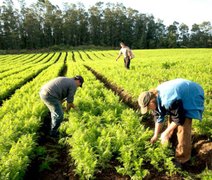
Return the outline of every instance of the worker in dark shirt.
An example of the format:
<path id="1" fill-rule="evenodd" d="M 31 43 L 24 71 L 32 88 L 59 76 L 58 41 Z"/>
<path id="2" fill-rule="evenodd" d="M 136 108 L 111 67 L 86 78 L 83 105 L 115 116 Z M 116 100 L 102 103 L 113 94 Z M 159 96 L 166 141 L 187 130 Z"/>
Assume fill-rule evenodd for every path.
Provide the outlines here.
<path id="1" fill-rule="evenodd" d="M 75 108 L 74 103 L 73 105 L 74 97 L 75 93 L 78 87 L 82 87 L 82 85 L 84 81 L 83 77 L 78 75 L 72 78 L 62 77 L 58 77 L 50 81 L 41 88 L 40 93 L 39 93 L 42 100 L 51 112 L 51 125 L 50 136 L 54 137 L 58 137 L 58 129 L 63 119 L 63 113 L 62 104 L 65 100 L 67 102 L 65 111 L 69 111 L 71 107 L 72 108 Z"/>
<path id="2" fill-rule="evenodd" d="M 202 114 L 204 110 L 204 92 L 201 86 L 194 82 L 184 79 L 174 79 L 161 84 L 155 89 L 148 91 L 142 92 L 139 97 L 138 100 L 141 109 L 141 113 L 144 114 L 149 110 L 152 110 L 154 116 L 155 122 L 155 128 L 154 135 L 151 139 L 151 144 L 157 141 L 159 134 L 162 129 L 162 125 L 165 119 L 165 115 L 169 115 L 169 124 L 165 131 L 161 134 L 160 138 L 162 143 L 166 143 L 170 139 L 173 134 L 174 130 L 177 131 L 177 145 L 175 154 L 176 160 L 181 166 L 189 160 L 191 155 L 191 133 L 192 119 L 202 120 Z"/>

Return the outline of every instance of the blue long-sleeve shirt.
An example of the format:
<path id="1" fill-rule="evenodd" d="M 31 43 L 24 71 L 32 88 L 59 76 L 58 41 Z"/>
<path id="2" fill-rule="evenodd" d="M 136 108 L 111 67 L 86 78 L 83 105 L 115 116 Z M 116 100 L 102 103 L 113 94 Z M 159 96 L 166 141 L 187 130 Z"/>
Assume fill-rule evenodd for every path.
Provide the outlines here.
<path id="1" fill-rule="evenodd" d="M 176 116 L 181 119 L 183 112 L 183 116 L 187 118 L 196 119 L 202 120 L 202 114 L 204 110 L 204 92 L 201 86 L 198 84 L 194 82 L 184 79 L 175 79 L 163 83 L 159 85 L 156 89 L 158 90 L 157 103 L 157 122 L 160 123 L 164 121 L 164 116 L 173 110 L 177 109 L 175 116 Z M 179 111 L 181 115 L 178 115 Z M 182 109 L 183 107 L 183 111 L 182 113 Z"/>

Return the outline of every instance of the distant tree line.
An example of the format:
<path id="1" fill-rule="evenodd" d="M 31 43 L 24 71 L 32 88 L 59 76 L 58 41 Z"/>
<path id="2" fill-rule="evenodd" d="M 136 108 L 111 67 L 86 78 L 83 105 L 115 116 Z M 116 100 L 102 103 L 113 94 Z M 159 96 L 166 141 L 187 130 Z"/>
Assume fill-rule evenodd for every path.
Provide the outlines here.
<path id="1" fill-rule="evenodd" d="M 63 10 L 58 6 L 53 5 L 47 0 L 39 0 L 35 3 L 29 6 L 26 6 L 25 0 L 19 0 L 19 8 L 15 7 L 12 0 L 4 0 L 2 6 L 0 6 L 0 49 L 4 50 L 13 49 L 36 49 L 54 46 L 72 46 L 89 45 L 113 47 L 119 46 L 119 42 L 123 41 L 129 46 L 133 48 L 151 49 L 156 48 L 178 48 L 182 47 L 203 48 L 201 47 L 207 48 L 212 47 L 212 31 L 211 22 L 203 22 L 200 24 L 193 24 L 191 29 L 184 23 L 180 24 L 176 21 L 167 27 L 164 25 L 162 20 L 158 20 L 156 21 L 152 15 L 143 14 L 134 9 L 125 7 L 122 3 L 109 3 L 99 2 L 92 6 L 86 10 L 85 6 L 81 3 L 73 4 L 64 3 Z"/>

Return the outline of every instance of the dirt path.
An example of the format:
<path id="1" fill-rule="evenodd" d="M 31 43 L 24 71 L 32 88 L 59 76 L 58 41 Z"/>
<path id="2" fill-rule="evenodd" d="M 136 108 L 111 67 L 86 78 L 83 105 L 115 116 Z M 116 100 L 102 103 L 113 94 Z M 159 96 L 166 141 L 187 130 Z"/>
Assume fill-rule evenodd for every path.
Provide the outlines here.
<path id="1" fill-rule="evenodd" d="M 50 128 L 50 113 L 44 120 L 43 125 L 40 130 L 40 138 L 38 142 L 39 146 L 38 151 L 36 156 L 33 160 L 28 169 L 24 180 L 32 179 L 33 180 L 80 180 L 79 176 L 74 174 L 74 164 L 68 152 L 70 147 L 63 145 L 59 144 L 57 139 L 53 139 L 46 134 Z M 192 156 L 195 160 L 195 164 L 192 164 L 187 167 L 187 172 L 191 174 L 198 174 L 202 172 L 207 166 L 210 170 L 212 167 L 212 144 L 210 140 L 205 137 L 198 137 L 194 136 L 193 139 L 194 143 L 193 145 Z M 113 90 L 116 94 L 120 96 L 121 101 L 123 102 L 133 109 L 137 111 L 139 108 L 138 103 L 133 101 L 133 98 L 122 88 L 116 86 L 110 82 L 102 75 L 97 72 L 90 67 L 86 66 L 87 69 L 93 73 L 96 77 L 98 79 L 105 84 L 106 87 Z M 99 170 L 95 175 L 95 179 L 100 180 L 127 180 L 131 179 L 127 176 L 124 176 L 117 173 L 115 167 L 118 163 L 114 161 L 110 161 L 110 168 Z M 173 176 L 170 178 L 164 174 L 155 172 L 150 170 L 151 174 L 144 179 L 147 180 L 156 180 L 160 179 L 166 180 L 170 179 L 175 180 L 180 180 L 182 179 L 179 175 Z M 66 70 L 61 71 L 60 75 L 64 75 L 67 70 L 67 66 L 65 65 Z M 147 123 L 146 126 L 154 128 L 154 124 Z M 152 122 L 147 120 L 146 122 Z"/>
<path id="2" fill-rule="evenodd" d="M 48 115 L 43 119 L 43 123 L 38 133 L 38 145 L 33 158 L 26 172 L 24 179 L 27 180 L 60 180 L 70 179 L 68 178 L 74 179 L 75 175 L 74 174 L 73 167 L 69 158 L 68 151 L 69 147 L 62 145 L 58 143 L 58 139 L 51 138 L 48 134 L 50 128 L 51 116 L 49 112 Z M 64 60 L 64 65 L 60 72 L 59 72 L 58 76 L 65 76 L 67 71 L 67 51 Z M 60 54 L 59 58 L 62 55 Z"/>

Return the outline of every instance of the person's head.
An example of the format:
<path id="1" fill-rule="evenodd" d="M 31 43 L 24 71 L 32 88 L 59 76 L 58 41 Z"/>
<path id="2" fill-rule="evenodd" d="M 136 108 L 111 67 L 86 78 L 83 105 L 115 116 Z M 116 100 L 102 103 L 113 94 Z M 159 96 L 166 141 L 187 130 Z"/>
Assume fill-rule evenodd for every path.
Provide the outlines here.
<path id="1" fill-rule="evenodd" d="M 122 48 L 126 46 L 123 42 L 120 42 L 120 45 Z"/>
<path id="2" fill-rule="evenodd" d="M 74 79 L 78 87 L 82 87 L 82 86 L 84 82 L 84 80 L 82 76 L 78 75 L 74 77 Z"/>
<path id="3" fill-rule="evenodd" d="M 144 114 L 146 114 L 148 110 L 155 110 L 157 106 L 156 101 L 157 91 L 145 91 L 141 93 L 138 98 L 138 103 L 141 109 L 141 113 Z"/>

